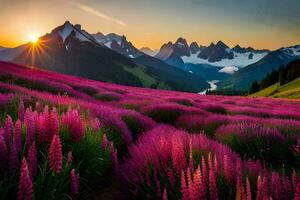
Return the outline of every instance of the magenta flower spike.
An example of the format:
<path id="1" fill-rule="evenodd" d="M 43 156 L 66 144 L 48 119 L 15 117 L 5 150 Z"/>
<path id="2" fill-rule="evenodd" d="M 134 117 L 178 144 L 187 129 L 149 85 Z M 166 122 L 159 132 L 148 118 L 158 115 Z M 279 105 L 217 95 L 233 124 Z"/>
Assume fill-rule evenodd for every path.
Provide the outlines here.
<path id="1" fill-rule="evenodd" d="M 31 112 L 26 118 L 26 140 L 25 144 L 26 150 L 30 150 L 29 149 L 35 139 L 35 121 L 33 117 L 33 115 Z"/>
<path id="2" fill-rule="evenodd" d="M 12 143 L 10 147 L 8 162 L 8 169 L 9 175 L 14 175 L 18 167 L 19 162 L 18 153 L 16 149 L 16 147 L 15 143 Z"/>
<path id="3" fill-rule="evenodd" d="M 13 135 L 13 123 L 12 118 L 8 115 L 7 114 L 6 120 L 4 126 L 4 138 L 7 146 L 9 146 L 11 142 Z"/>
<path id="4" fill-rule="evenodd" d="M 50 113 L 50 117 L 49 115 L 50 120 L 49 123 L 50 121 L 49 127 L 50 137 L 52 137 L 54 135 L 59 135 L 59 124 L 57 112 L 55 107 L 54 106 Z"/>
<path id="5" fill-rule="evenodd" d="M 7 160 L 8 152 L 6 144 L 2 135 L 0 135 L 0 175 L 4 173 L 5 173 L 7 166 Z"/>
<path id="6" fill-rule="evenodd" d="M 246 179 L 246 200 L 252 200 L 251 188 L 250 183 L 248 177 Z"/>
<path id="7" fill-rule="evenodd" d="M 49 165 L 50 171 L 54 172 L 56 174 L 60 173 L 60 172 L 62 169 L 62 157 L 63 159 L 62 152 L 62 147 L 59 136 L 58 135 L 54 135 L 52 139 L 52 141 L 49 150 Z"/>
<path id="8" fill-rule="evenodd" d="M 79 191 L 79 182 L 80 180 L 79 175 L 80 174 L 76 173 L 75 169 L 72 169 L 71 173 L 70 174 L 71 191 L 71 196 L 74 198 L 78 195 Z"/>
<path id="9" fill-rule="evenodd" d="M 217 184 L 216 176 L 215 172 L 213 168 L 210 168 L 209 171 L 209 187 L 210 199 L 213 200 L 217 200 L 219 199 L 218 195 Z"/>
<path id="10" fill-rule="evenodd" d="M 161 199 L 165 200 L 168 200 L 166 188 L 164 188 L 163 194 L 163 198 Z"/>
<path id="11" fill-rule="evenodd" d="M 102 141 L 101 142 L 101 146 L 102 150 L 108 149 L 106 148 L 108 147 L 110 142 L 109 141 L 107 138 L 106 134 L 103 134 Z"/>
<path id="12" fill-rule="evenodd" d="M 188 187 L 185 177 L 184 171 L 182 171 L 181 174 L 181 188 L 182 200 L 189 200 L 189 194 Z"/>
<path id="13" fill-rule="evenodd" d="M 29 172 L 32 178 L 36 175 L 38 162 L 37 161 L 37 152 L 35 142 L 33 142 L 28 152 L 27 158 L 28 162 L 28 166 Z"/>
<path id="14" fill-rule="evenodd" d="M 24 157 L 21 164 L 20 175 L 18 190 L 18 195 L 17 199 L 20 200 L 31 200 L 33 197 L 33 184 L 31 179 L 30 176 L 26 159 Z"/>

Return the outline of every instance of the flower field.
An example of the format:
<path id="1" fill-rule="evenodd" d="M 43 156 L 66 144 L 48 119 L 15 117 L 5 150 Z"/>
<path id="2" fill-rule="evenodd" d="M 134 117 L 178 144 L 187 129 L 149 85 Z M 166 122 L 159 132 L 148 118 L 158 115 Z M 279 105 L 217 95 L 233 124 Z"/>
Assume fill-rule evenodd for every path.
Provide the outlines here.
<path id="1" fill-rule="evenodd" d="M 215 96 L 205 96 L 197 94 L 122 86 L 39 70 L 0 61 L 0 199 L 16 199 L 20 200 L 39 199 L 171 199 L 195 200 L 210 199 L 265 200 L 273 199 L 300 200 L 300 101 L 296 100 Z"/>

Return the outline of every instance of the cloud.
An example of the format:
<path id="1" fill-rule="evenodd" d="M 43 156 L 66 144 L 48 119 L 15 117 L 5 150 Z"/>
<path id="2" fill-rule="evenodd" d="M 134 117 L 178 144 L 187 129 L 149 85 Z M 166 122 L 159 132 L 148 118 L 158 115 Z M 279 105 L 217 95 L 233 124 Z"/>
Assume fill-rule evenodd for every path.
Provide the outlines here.
<path id="1" fill-rule="evenodd" d="M 103 13 L 98 11 L 91 7 L 83 4 L 71 1 L 69 1 L 70 5 L 71 3 L 72 5 L 77 7 L 83 11 L 84 11 L 95 16 L 103 19 L 109 21 L 116 23 L 123 26 L 126 26 L 127 24 L 121 20 L 111 17 Z"/>
<path id="2" fill-rule="evenodd" d="M 226 67 L 225 67 L 218 71 L 218 72 L 223 73 L 233 74 L 234 73 L 239 70 L 238 69 L 238 68 L 234 66 L 228 66 Z"/>

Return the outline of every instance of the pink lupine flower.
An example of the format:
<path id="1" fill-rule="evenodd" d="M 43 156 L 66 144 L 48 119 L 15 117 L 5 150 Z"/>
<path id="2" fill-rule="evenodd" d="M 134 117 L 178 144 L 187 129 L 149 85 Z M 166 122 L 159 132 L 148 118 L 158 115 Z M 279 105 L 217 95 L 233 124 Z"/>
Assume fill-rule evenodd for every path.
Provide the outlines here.
<path id="1" fill-rule="evenodd" d="M 251 189 L 250 183 L 248 177 L 246 179 L 246 200 L 252 200 Z"/>
<path id="2" fill-rule="evenodd" d="M 246 195 L 242 180 L 242 178 L 240 177 L 237 178 L 236 187 L 236 200 L 242 200 L 246 199 Z"/>
<path id="3" fill-rule="evenodd" d="M 78 142 L 79 141 L 85 136 L 85 128 L 83 120 L 82 120 L 78 111 L 79 110 L 73 110 L 69 109 L 62 117 L 62 121 L 63 125 L 67 127 L 70 135 L 71 139 Z"/>
<path id="4" fill-rule="evenodd" d="M 14 141 L 15 147 L 18 153 L 20 153 L 22 148 L 22 129 L 21 131 L 22 127 L 21 129 L 22 124 L 20 120 L 17 120 L 15 125 L 14 136 Z"/>
<path id="5" fill-rule="evenodd" d="M 19 104 L 18 111 L 18 119 L 21 119 L 19 120 L 24 121 L 25 108 L 24 105 L 23 101 L 21 100 Z"/>
<path id="6" fill-rule="evenodd" d="M 208 176 L 207 175 L 208 171 L 207 170 L 207 166 L 203 155 L 201 158 L 202 173 L 203 181 L 203 185 L 205 186 L 208 180 Z"/>
<path id="7" fill-rule="evenodd" d="M 27 162 L 25 158 L 24 157 L 21 164 L 20 175 L 18 190 L 18 195 L 17 199 L 20 200 L 31 200 L 33 197 L 33 184 L 31 179 L 29 173 Z"/>
<path id="8" fill-rule="evenodd" d="M 79 182 L 80 180 L 79 175 L 80 174 L 76 173 L 75 169 L 72 169 L 71 173 L 70 174 L 71 191 L 71 195 L 73 198 L 77 196 L 79 192 Z"/>
<path id="9" fill-rule="evenodd" d="M 58 135 L 54 135 L 49 149 L 49 164 L 50 170 L 54 172 L 56 174 L 60 173 L 60 172 L 62 168 L 62 147 L 59 136 Z"/>
<path id="10" fill-rule="evenodd" d="M 163 194 L 163 198 L 161 199 L 165 200 L 168 200 L 166 188 L 164 188 Z"/>
<path id="11" fill-rule="evenodd" d="M 184 171 L 182 171 L 181 174 L 181 188 L 182 200 L 189 200 L 189 195 L 188 186 L 186 182 Z"/>
<path id="12" fill-rule="evenodd" d="M 213 200 L 218 200 L 219 197 L 218 196 L 217 184 L 216 175 L 214 169 L 210 168 L 209 171 L 209 187 L 210 199 Z"/>
<path id="13" fill-rule="evenodd" d="M 67 155 L 67 165 L 70 166 L 71 165 L 73 160 L 73 156 L 72 151 L 69 151 Z"/>
<path id="14" fill-rule="evenodd" d="M 104 150 L 108 147 L 110 142 L 109 141 L 107 138 L 106 134 L 103 134 L 102 140 L 101 143 L 101 148 Z"/>
<path id="15" fill-rule="evenodd" d="M 194 177 L 194 180 L 196 187 L 197 190 L 199 188 L 198 196 L 200 200 L 202 200 L 206 199 L 206 190 L 205 185 L 203 181 L 200 165 L 199 165 L 196 171 L 196 173 Z"/>
<path id="16" fill-rule="evenodd" d="M 194 174 L 194 182 L 193 184 L 189 184 L 190 196 L 191 199 L 196 199 L 194 200 L 202 199 L 204 198 L 203 187 L 201 187 L 202 183 L 202 179 L 200 166 L 199 165 Z"/>
<path id="17" fill-rule="evenodd" d="M 194 174 L 194 161 L 192 151 L 192 142 L 190 139 L 189 144 L 189 168 L 192 174 L 193 172 Z"/>
<path id="18" fill-rule="evenodd" d="M 41 143 L 49 141 L 50 134 L 48 134 L 49 130 L 46 129 L 47 126 L 45 125 L 49 122 L 47 122 L 44 115 L 43 114 L 39 116 L 37 120 L 37 127 L 38 125 L 37 129 L 39 142 L 41 142 Z"/>
<path id="19" fill-rule="evenodd" d="M 182 141 L 174 137 L 172 139 L 172 161 L 174 168 L 177 171 L 175 172 L 180 172 L 185 167 L 186 163 L 185 155 L 184 153 L 184 149 Z"/>
<path id="20" fill-rule="evenodd" d="M 228 155 L 224 155 L 223 161 L 224 163 L 224 173 L 225 177 L 229 183 L 233 183 L 234 179 L 233 176 L 233 172 L 234 174 L 233 170 L 230 160 L 228 157 Z"/>
<path id="21" fill-rule="evenodd" d="M 27 155 L 28 165 L 29 172 L 32 178 L 33 177 L 34 177 L 36 173 L 37 169 L 37 152 L 35 143 L 34 141 L 28 151 L 28 157 Z"/>
<path id="22" fill-rule="evenodd" d="M 293 191 L 292 184 L 289 178 L 290 177 L 282 177 L 283 181 L 282 179 L 284 191 L 284 196 L 288 199 L 292 199 L 292 195 Z"/>
<path id="23" fill-rule="evenodd" d="M 26 139 L 25 146 L 27 150 L 29 149 L 33 142 L 35 138 L 35 132 L 34 119 L 32 117 L 28 117 L 26 124 Z"/>
<path id="24" fill-rule="evenodd" d="M 279 199 L 282 199 L 283 198 L 283 194 L 282 187 L 283 189 L 281 182 L 281 178 L 279 174 L 279 173 L 276 172 L 272 172 L 271 177 L 270 186 L 271 184 L 271 191 L 270 191 L 273 195 L 275 197 Z"/>
<path id="25" fill-rule="evenodd" d="M 10 147 L 8 162 L 8 170 L 10 175 L 14 175 L 18 167 L 18 161 L 19 161 L 15 143 L 12 143 L 12 145 Z"/>
<path id="26" fill-rule="evenodd" d="M 264 177 L 258 176 L 257 185 L 257 189 L 256 200 L 263 200 L 267 198 L 268 198 L 267 189 L 266 178 Z"/>
<path id="27" fill-rule="evenodd" d="M 90 121 L 91 129 L 92 127 L 93 132 L 97 133 L 99 131 L 100 127 L 101 124 L 99 119 L 97 118 L 92 118 Z"/>
<path id="28" fill-rule="evenodd" d="M 7 165 L 7 158 L 8 152 L 7 147 L 5 143 L 4 139 L 2 135 L 0 135 L 0 175 L 5 172 Z"/>
<path id="29" fill-rule="evenodd" d="M 8 115 L 7 114 L 6 120 L 4 126 L 4 139 L 6 143 L 7 146 L 9 146 L 11 142 L 13 135 L 13 123 L 12 118 Z"/>
<path id="30" fill-rule="evenodd" d="M 54 135 L 59 135 L 59 124 L 57 112 L 55 107 L 54 106 L 50 113 L 50 117 L 49 115 L 50 120 L 49 123 L 50 121 L 49 127 L 50 137 L 52 137 Z"/>

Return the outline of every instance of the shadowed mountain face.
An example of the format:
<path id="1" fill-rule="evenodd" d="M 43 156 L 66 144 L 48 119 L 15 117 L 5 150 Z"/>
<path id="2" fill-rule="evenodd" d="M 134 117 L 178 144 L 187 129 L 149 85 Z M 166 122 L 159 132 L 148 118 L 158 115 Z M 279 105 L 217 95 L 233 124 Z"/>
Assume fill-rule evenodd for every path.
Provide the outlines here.
<path id="1" fill-rule="evenodd" d="M 241 69 L 227 79 L 220 83 L 220 88 L 222 89 L 245 90 L 243 91 L 249 90 L 251 83 L 256 80 L 259 81 L 267 75 L 267 74 L 272 72 L 272 70 L 277 69 L 281 66 L 285 66 L 293 60 L 300 58 L 300 45 L 286 48 L 282 48 L 272 52 L 259 61 L 253 64 Z"/>
<path id="2" fill-rule="evenodd" d="M 169 42 L 163 45 L 162 46 L 159 52 L 155 57 L 160 59 L 171 65 L 176 66 L 183 69 L 185 64 L 200 64 L 213 65 L 222 67 L 231 66 L 239 67 L 243 67 L 258 61 L 259 60 L 269 53 L 269 50 L 256 50 L 251 47 L 243 48 L 237 45 L 233 48 L 228 47 L 224 42 L 220 41 L 216 44 L 212 43 L 207 47 L 199 45 L 195 42 L 192 42 L 189 46 L 185 39 L 179 38 L 175 43 Z"/>
<path id="3" fill-rule="evenodd" d="M 209 87 L 208 83 L 204 79 L 199 76 L 197 76 L 188 72 L 183 71 L 173 66 L 171 66 L 160 60 L 152 57 L 150 56 L 144 55 L 134 59 L 135 62 L 147 67 L 146 68 L 147 72 L 154 75 L 155 77 L 159 77 L 159 81 L 160 80 L 164 82 L 177 90 L 182 91 L 191 91 L 189 92 L 198 91 L 198 92 L 202 91 L 201 89 Z"/>
<path id="4" fill-rule="evenodd" d="M 148 62 L 146 66 L 139 62 L 145 54 L 141 54 L 141 59 L 129 58 L 122 54 L 122 50 L 121 46 L 132 45 L 128 43 L 125 37 L 121 37 L 120 40 L 115 39 L 111 40 L 110 47 L 96 39 L 90 34 L 81 29 L 79 25 L 73 25 L 67 22 L 65 24 L 54 29 L 51 33 L 41 37 L 39 43 L 35 44 L 27 44 L 22 52 L 13 59 L 13 62 L 40 67 L 40 68 L 54 71 L 62 73 L 85 77 L 87 78 L 126 85 L 145 87 L 155 87 L 163 89 L 169 89 L 193 92 L 198 92 L 208 87 L 205 81 L 198 77 L 190 74 L 182 70 L 172 70 L 174 67 L 168 65 L 155 58 L 151 57 L 154 61 L 151 66 Z M 162 71 L 160 67 L 166 67 Z M 187 84 L 185 80 L 190 80 Z M 173 81 L 170 79 L 177 79 Z"/>
<path id="5" fill-rule="evenodd" d="M 67 74 L 71 74 L 88 78 L 127 85 L 139 86 L 143 86 L 139 79 L 125 69 L 127 68 L 137 68 L 138 66 L 125 57 L 105 47 L 98 46 L 88 41 L 80 41 L 76 38 L 74 33 L 67 37 L 64 42 L 60 36 L 54 32 L 41 38 L 39 46 L 28 45 L 25 51 L 13 60 L 16 62 L 22 64 L 37 66 L 41 68 Z"/>

